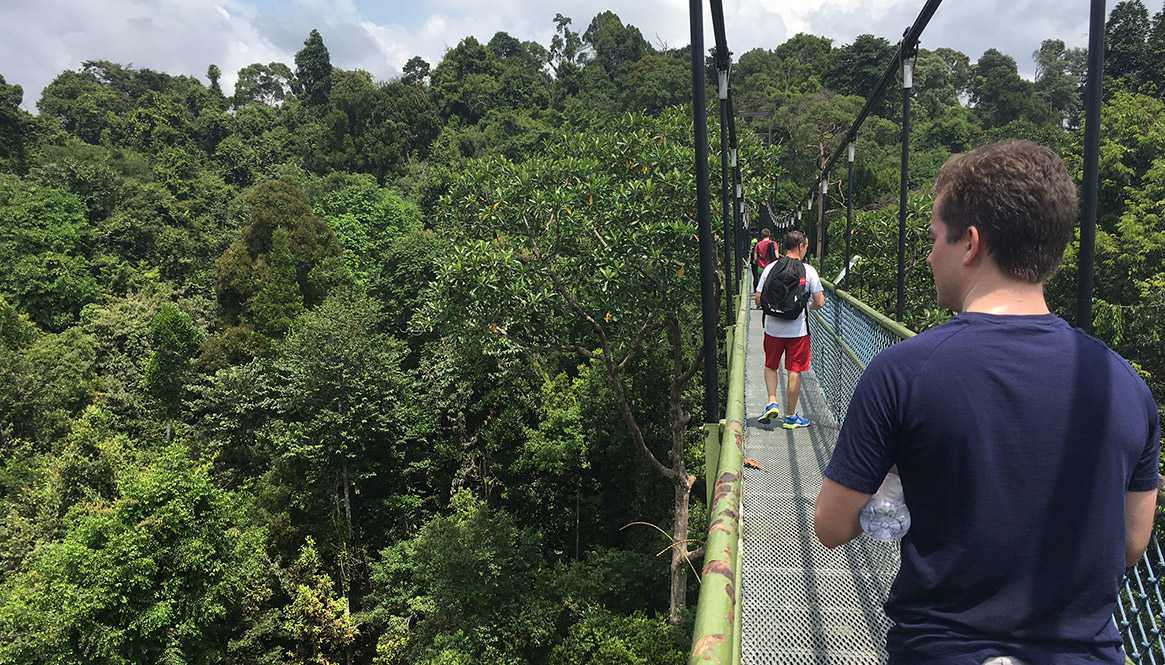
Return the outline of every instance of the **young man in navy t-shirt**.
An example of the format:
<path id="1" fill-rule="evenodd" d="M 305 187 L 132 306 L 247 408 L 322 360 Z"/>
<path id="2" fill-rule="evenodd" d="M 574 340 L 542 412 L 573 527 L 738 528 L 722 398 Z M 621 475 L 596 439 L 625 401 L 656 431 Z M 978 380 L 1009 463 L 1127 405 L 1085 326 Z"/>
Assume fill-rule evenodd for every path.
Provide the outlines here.
<path id="1" fill-rule="evenodd" d="M 1076 188 L 1056 153 L 1027 141 L 1003 141 L 952 158 L 939 172 L 929 233 L 933 246 L 927 261 L 932 268 L 939 304 L 959 313 L 947 323 L 887 349 L 872 361 L 858 383 L 817 500 L 814 530 L 823 544 L 833 548 L 860 535 L 859 512 L 888 472 L 898 472 L 913 522 L 901 545 L 901 567 L 884 608 L 894 624 L 886 640 L 891 664 L 1078 663 L 1124 663 L 1121 638 L 1112 620 L 1123 572 L 1140 558 L 1150 538 L 1158 478 L 1160 423 L 1154 396 L 1129 363 L 1107 347 L 1049 312 L 1041 285 L 1056 268 L 1073 233 L 1077 213 Z"/>

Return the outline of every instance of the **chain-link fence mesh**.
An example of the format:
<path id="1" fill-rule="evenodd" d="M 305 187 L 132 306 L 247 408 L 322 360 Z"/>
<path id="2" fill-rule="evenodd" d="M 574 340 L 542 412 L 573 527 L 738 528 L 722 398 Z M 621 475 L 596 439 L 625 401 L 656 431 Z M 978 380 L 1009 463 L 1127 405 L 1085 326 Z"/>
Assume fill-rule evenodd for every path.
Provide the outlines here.
<path id="1" fill-rule="evenodd" d="M 1165 559 L 1156 532 L 1145 554 L 1139 563 L 1128 571 L 1123 582 L 1117 612 L 1115 616 L 1116 622 L 1123 636 L 1126 655 L 1133 663 L 1157 665 L 1165 662 L 1165 646 L 1162 635 L 1162 614 L 1165 610 L 1160 581 L 1165 568 Z"/>
<path id="2" fill-rule="evenodd" d="M 825 308 L 810 314 L 811 350 L 815 372 L 827 401 L 839 422 L 843 421 L 857 382 L 868 363 L 881 351 L 911 334 L 896 331 L 855 303 L 852 298 L 841 297 L 831 286 L 825 290 Z"/>

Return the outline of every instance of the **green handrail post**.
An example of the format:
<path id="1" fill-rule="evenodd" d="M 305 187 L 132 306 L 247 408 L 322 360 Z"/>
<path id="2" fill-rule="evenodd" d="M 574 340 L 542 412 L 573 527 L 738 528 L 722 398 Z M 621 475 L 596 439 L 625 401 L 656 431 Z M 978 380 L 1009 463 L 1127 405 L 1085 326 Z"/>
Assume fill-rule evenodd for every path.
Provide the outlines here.
<path id="1" fill-rule="evenodd" d="M 742 287 L 737 305 L 737 321 L 743 322 L 734 335 L 729 357 L 729 386 L 724 424 L 717 428 L 706 424 L 706 436 L 710 437 L 713 430 L 720 430 L 721 440 L 710 500 L 710 517 L 700 591 L 693 634 L 693 643 L 690 661 L 692 665 L 710 663 L 724 665 L 735 665 L 740 662 L 740 555 L 741 543 L 740 516 L 744 426 L 744 390 L 749 311 L 748 299 Z"/>
<path id="2" fill-rule="evenodd" d="M 727 356 L 726 361 L 729 367 L 733 360 L 733 345 L 736 326 L 735 324 L 726 326 L 726 348 Z"/>
<path id="3" fill-rule="evenodd" d="M 721 446 L 721 441 L 726 422 L 722 419 L 718 424 L 706 423 L 703 428 L 705 452 L 705 467 L 706 501 L 707 505 L 711 506 L 720 456 Z"/>

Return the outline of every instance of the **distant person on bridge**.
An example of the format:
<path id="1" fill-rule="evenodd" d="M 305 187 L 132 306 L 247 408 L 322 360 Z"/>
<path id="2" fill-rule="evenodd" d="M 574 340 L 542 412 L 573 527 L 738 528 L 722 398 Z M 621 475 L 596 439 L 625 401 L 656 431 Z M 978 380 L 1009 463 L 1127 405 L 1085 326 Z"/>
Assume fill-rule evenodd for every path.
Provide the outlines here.
<path id="1" fill-rule="evenodd" d="M 777 259 L 779 255 L 777 248 L 776 242 L 771 239 L 771 231 L 767 228 L 762 228 L 760 232 L 761 238 L 759 242 L 755 242 L 753 246 L 751 258 L 751 263 L 754 285 L 758 282 L 760 273 L 771 263 Z"/>
<path id="2" fill-rule="evenodd" d="M 758 281 L 755 294 L 755 304 L 763 309 L 765 365 L 764 374 L 769 403 L 757 421 L 765 425 L 780 414 L 777 400 L 778 372 L 783 354 L 787 373 L 786 408 L 787 415 L 782 425 L 786 430 L 809 426 L 810 421 L 796 412 L 801 386 L 801 373 L 809 369 L 810 357 L 810 343 L 808 325 L 808 310 L 824 308 L 823 288 L 818 274 L 812 266 L 802 262 L 809 244 L 804 232 L 793 230 L 784 239 L 785 256 L 767 264 Z M 771 282 L 783 292 L 782 282 L 787 282 L 792 293 L 799 301 L 798 308 L 793 310 L 791 319 L 771 312 L 775 303 L 766 301 L 766 297 L 780 299 L 771 289 L 766 293 L 765 285 Z"/>
<path id="3" fill-rule="evenodd" d="M 1121 576 L 1140 559 L 1150 539 L 1158 479 L 1160 428 L 1157 406 L 1147 386 L 1131 365 L 1099 341 L 1048 312 L 1042 284 L 1058 267 L 1078 217 L 1076 189 L 1058 154 L 1028 141 L 1008 140 L 951 158 L 938 173 L 929 232 L 932 244 L 929 256 L 939 305 L 958 312 L 949 322 L 894 345 L 874 358 L 857 384 L 816 504 L 815 530 L 822 543 L 833 548 L 860 535 L 859 512 L 889 472 L 896 467 L 913 523 L 901 542 L 901 567 L 884 607 L 894 625 L 886 638 L 890 664 L 1123 663 L 1122 638 L 1113 621 Z"/>

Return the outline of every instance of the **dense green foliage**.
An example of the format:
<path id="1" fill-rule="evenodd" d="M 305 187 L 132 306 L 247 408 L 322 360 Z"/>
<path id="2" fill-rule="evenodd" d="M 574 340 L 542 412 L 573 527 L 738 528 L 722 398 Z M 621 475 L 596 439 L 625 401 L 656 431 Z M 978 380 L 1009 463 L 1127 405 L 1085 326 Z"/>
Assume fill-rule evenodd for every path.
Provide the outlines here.
<path id="1" fill-rule="evenodd" d="M 688 49 L 657 49 L 610 11 L 579 26 L 560 14 L 546 46 L 498 33 L 485 44 L 467 37 L 434 65 L 414 57 L 396 82 L 337 68 L 320 32 L 312 30 L 292 63 L 255 63 L 242 69 L 229 97 L 213 63 L 199 80 L 94 59 L 58 76 L 26 114 L 21 87 L 0 81 L 0 317 L 0 663 L 668 664 L 686 662 L 705 514 L 699 416 L 702 362 Z M 1129 0 L 1115 6 L 1108 24 L 1096 292 L 1096 331 L 1140 369 L 1165 403 L 1165 193 L 1164 18 Z M 1015 58 L 990 48 L 976 60 L 951 49 L 923 50 L 917 61 L 910 180 L 906 324 L 919 330 L 947 318 L 934 306 L 925 239 L 934 173 L 948 156 L 994 138 L 1025 135 L 1060 149 L 1079 178 L 1083 53 L 1052 37 L 1035 53 L 1036 81 L 1023 80 Z M 732 77 L 739 122 L 743 184 L 750 216 L 791 210 L 852 122 L 895 47 L 867 34 L 844 46 L 805 34 L 740 56 Z M 885 312 L 894 307 L 900 109 L 883 99 L 858 136 L 851 290 Z M 844 176 L 838 172 L 826 197 L 823 277 L 840 272 L 844 243 Z M 1048 291 L 1056 310 L 1072 318 L 1078 249 L 1073 245 Z M 715 94 L 710 112 L 712 190 L 720 192 Z M 801 222 L 817 244 L 816 207 Z"/>

